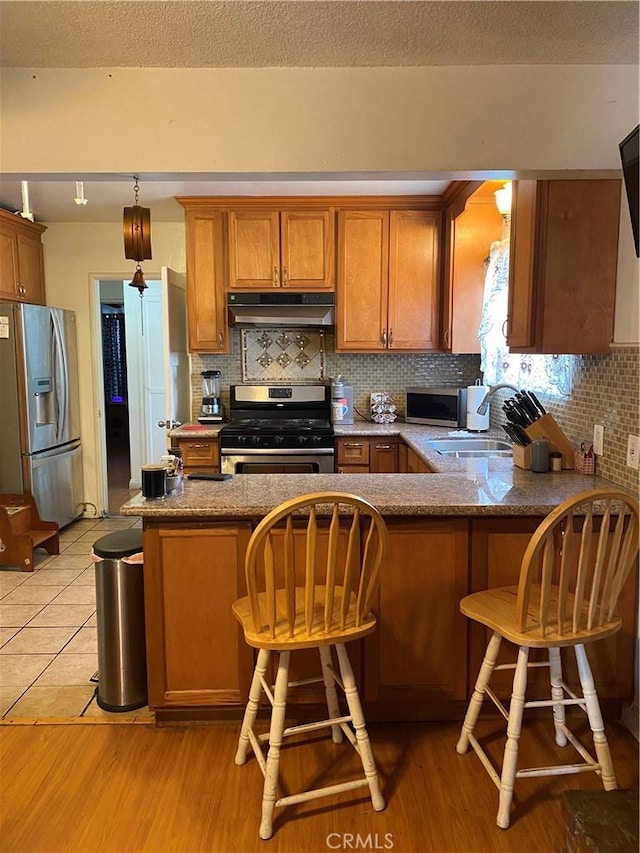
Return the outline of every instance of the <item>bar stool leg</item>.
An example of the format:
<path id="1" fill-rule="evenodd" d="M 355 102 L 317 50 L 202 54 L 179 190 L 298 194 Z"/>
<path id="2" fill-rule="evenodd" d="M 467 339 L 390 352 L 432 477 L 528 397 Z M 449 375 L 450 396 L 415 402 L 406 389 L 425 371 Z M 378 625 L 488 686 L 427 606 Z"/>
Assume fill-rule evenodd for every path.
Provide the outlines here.
<path id="1" fill-rule="evenodd" d="M 562 687 L 562 665 L 560 648 L 549 648 L 549 664 L 551 691 L 551 698 L 558 704 L 553 704 L 553 715 L 555 731 L 555 741 L 558 746 L 566 746 L 568 741 L 563 728 L 566 722 L 565 707 L 560 702 L 564 697 L 564 691 Z"/>
<path id="2" fill-rule="evenodd" d="M 601 767 L 601 778 L 605 790 L 614 790 L 618 788 L 608 743 L 604 730 L 604 725 L 591 671 L 584 645 L 579 644 L 574 647 L 580 680 L 588 717 L 593 736 L 594 745 L 598 762 Z"/>
<path id="3" fill-rule="evenodd" d="M 344 644 L 340 643 L 336 647 L 342 680 L 349 709 L 355 730 L 355 736 L 366 779 L 367 779 L 374 810 L 379 811 L 385 809 L 385 802 L 380 790 L 379 782 L 374 758 L 365 724 L 364 717 L 351 665 Z"/>
<path id="4" fill-rule="evenodd" d="M 282 743 L 285 720 L 290 652 L 286 651 L 279 654 L 279 662 L 275 686 L 269 738 L 269 749 L 267 757 L 265 779 L 263 791 L 262 814 L 259 832 L 260 838 L 265 840 L 270 838 L 273 833 L 273 816 L 276 800 L 279 770 L 280 748 Z"/>
<path id="5" fill-rule="evenodd" d="M 487 646 L 485 654 L 476 682 L 473 694 L 470 700 L 461 731 L 459 739 L 456 746 L 456 750 L 459 754 L 463 754 L 467 751 L 469 743 L 469 736 L 473 731 L 483 704 L 484 694 L 495 666 L 502 639 L 498 632 L 494 632 Z"/>
<path id="6" fill-rule="evenodd" d="M 527 680 L 527 667 L 529 652 L 529 647 L 519 646 L 517 663 L 514 676 L 507 728 L 507 741 L 505 746 L 501 779 L 497 825 L 504 829 L 508 828 L 510 821 L 510 811 L 516 774 L 519 738 L 521 731 Z"/>
<path id="7" fill-rule="evenodd" d="M 331 719 L 341 716 L 336 688 L 331 656 L 331 646 L 318 646 L 321 662 L 328 712 Z M 343 732 L 339 725 L 331 726 L 332 732 L 332 741 L 340 744 L 343 740 Z"/>
<path id="8" fill-rule="evenodd" d="M 250 688 L 249 697 L 243 718 L 241 729 L 235 760 L 236 765 L 241 765 L 245 763 L 249 746 L 249 737 L 248 733 L 253 727 L 256 718 L 262 691 L 261 677 L 264 677 L 270 656 L 270 650 L 262 649 L 259 652 Z"/>

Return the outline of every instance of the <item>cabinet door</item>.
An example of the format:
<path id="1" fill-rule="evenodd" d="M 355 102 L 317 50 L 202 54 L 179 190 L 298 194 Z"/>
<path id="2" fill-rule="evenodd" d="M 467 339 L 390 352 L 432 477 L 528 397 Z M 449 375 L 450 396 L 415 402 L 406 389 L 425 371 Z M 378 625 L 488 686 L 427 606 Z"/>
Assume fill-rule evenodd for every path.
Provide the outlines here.
<path id="1" fill-rule="evenodd" d="M 178 446 L 182 452 L 182 456 L 185 473 L 196 470 L 201 470 L 205 469 L 213 472 L 219 470 L 219 443 L 217 439 L 207 439 L 191 440 L 177 439 Z"/>
<path id="2" fill-rule="evenodd" d="M 378 604 L 374 609 L 378 618 L 377 630 L 365 640 L 365 694 L 367 702 L 375 703 L 375 715 L 398 719 L 399 708 L 406 719 L 438 718 L 442 703 L 464 699 L 466 686 L 467 625 L 459 610 L 459 601 L 467 593 L 468 575 L 468 523 L 466 519 L 442 519 L 410 521 L 388 519 L 389 548 L 382 568 Z"/>
<path id="3" fill-rule="evenodd" d="M 281 286 L 280 267 L 280 232 L 279 215 L 277 211 L 233 211 L 228 214 L 229 232 L 228 238 L 229 254 L 229 288 L 262 289 Z"/>
<path id="4" fill-rule="evenodd" d="M 0 297 L 11 300 L 17 298 L 18 273 L 17 258 L 17 242 L 15 233 L 11 230 L 4 227 L 0 222 Z"/>
<path id="5" fill-rule="evenodd" d="M 36 304 L 45 304 L 44 265 L 44 256 L 42 243 L 39 235 L 31 235 L 18 233 L 17 239 L 19 282 L 19 298 L 23 301 Z"/>
<path id="6" fill-rule="evenodd" d="M 292 289 L 314 290 L 321 289 L 334 289 L 335 248 L 334 221 L 334 210 L 321 211 L 294 211 L 281 213 L 281 286 Z"/>
<path id="7" fill-rule="evenodd" d="M 378 351 L 386 349 L 387 341 L 388 276 L 389 264 L 389 211 L 339 211 L 339 242 L 336 351 Z"/>
<path id="8" fill-rule="evenodd" d="M 388 349 L 413 350 L 430 350 L 439 348 L 440 276 L 439 248 L 441 215 L 438 211 L 390 211 L 389 291 L 388 316 Z"/>
<path id="9" fill-rule="evenodd" d="M 509 347 L 521 351 L 530 351 L 535 345 L 535 328 L 536 296 L 534 273 L 538 210 L 537 181 L 514 181 L 512 185 L 512 206 L 510 234 L 508 313 L 507 324 L 507 342 Z"/>
<path id="10" fill-rule="evenodd" d="M 554 181 L 514 181 L 510 253 L 509 310 L 507 342 L 512 351 L 555 354 L 566 353 L 607 353 L 613 336 L 620 202 L 620 180 Z"/>
<path id="11" fill-rule="evenodd" d="M 223 234 L 222 213 L 201 214 L 188 212 L 186 216 L 187 301 L 190 350 L 196 352 L 229 352 L 230 340 L 227 323 L 223 271 Z"/>
<path id="12" fill-rule="evenodd" d="M 370 458 L 369 453 L 370 447 L 368 438 L 348 439 L 339 438 L 337 442 L 337 463 L 340 465 L 364 465 L 368 467 Z"/>
<path id="13" fill-rule="evenodd" d="M 372 439 L 370 442 L 370 460 L 369 467 L 370 473 L 397 473 L 399 469 L 398 452 L 398 443 L 391 441 L 377 441 Z"/>
<path id="14" fill-rule="evenodd" d="M 433 473 L 433 469 L 411 448 L 407 448 L 407 473 Z"/>
<path id="15" fill-rule="evenodd" d="M 205 706 L 239 706 L 245 701 L 252 670 L 252 651 L 244 642 L 241 630 L 231 611 L 231 604 L 244 594 L 244 557 L 250 534 L 250 524 L 221 524 L 194 530 L 181 526 L 145 529 L 144 538 L 145 609 L 149 705 L 156 709 Z"/>

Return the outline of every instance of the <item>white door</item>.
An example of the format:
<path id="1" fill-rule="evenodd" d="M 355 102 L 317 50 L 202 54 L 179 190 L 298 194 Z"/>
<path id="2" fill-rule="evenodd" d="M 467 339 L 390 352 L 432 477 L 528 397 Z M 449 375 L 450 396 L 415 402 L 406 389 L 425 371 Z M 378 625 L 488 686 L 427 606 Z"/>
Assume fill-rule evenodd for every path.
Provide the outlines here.
<path id="1" fill-rule="evenodd" d="M 159 434 L 157 440 L 166 448 L 169 444 L 167 432 L 176 423 L 186 423 L 190 417 L 190 405 L 189 358 L 187 350 L 186 301 L 186 277 L 164 266 L 161 271 L 162 279 L 163 372 L 164 396 L 164 411 L 155 423 Z M 158 422 L 164 422 L 165 427 L 159 427 Z"/>
<path id="2" fill-rule="evenodd" d="M 189 419 L 190 405 L 189 376 L 189 360 L 187 350 L 185 277 L 162 267 L 162 281 L 147 281 L 148 287 L 141 300 L 138 294 L 125 288 L 125 302 L 127 318 L 127 350 L 130 397 L 139 403 L 130 410 L 131 488 L 140 488 L 140 468 L 142 464 L 158 463 L 169 445 L 167 429 L 158 425 L 173 421 L 184 422 Z"/>

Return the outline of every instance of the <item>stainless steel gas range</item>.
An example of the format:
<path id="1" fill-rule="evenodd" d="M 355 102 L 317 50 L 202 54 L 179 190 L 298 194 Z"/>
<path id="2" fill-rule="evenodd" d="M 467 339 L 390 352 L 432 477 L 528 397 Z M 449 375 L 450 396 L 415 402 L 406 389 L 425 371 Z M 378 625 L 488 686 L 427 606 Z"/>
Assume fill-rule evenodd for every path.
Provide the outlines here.
<path id="1" fill-rule="evenodd" d="M 330 416 L 331 388 L 323 385 L 233 385 L 230 390 L 230 421 L 220 432 L 221 473 L 334 473 L 334 434 Z"/>

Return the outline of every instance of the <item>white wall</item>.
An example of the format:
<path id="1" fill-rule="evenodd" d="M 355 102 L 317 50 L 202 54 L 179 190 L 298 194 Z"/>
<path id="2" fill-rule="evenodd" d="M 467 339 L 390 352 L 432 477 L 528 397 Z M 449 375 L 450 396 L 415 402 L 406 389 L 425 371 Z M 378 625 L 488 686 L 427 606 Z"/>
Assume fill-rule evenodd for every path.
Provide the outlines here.
<path id="1" fill-rule="evenodd" d="M 633 66 L 517 66 L 323 69 L 3 69 L 0 81 L 0 122 L 2 126 L 2 172 L 13 173 L 265 172 L 392 171 L 619 169 L 618 143 L 638 122 L 638 69 Z"/>
<path id="2" fill-rule="evenodd" d="M 77 318 L 77 326 L 81 399 L 80 411 L 83 446 L 85 501 L 91 502 L 102 508 L 103 499 L 98 493 L 95 471 L 98 463 L 95 430 L 95 372 L 97 368 L 93 358 L 93 318 L 90 312 L 90 277 L 131 280 L 136 263 L 124 259 L 121 223 L 52 223 L 44 234 L 45 274 L 48 305 L 75 310 Z M 184 223 L 152 223 L 153 243 L 153 260 L 144 262 L 143 267 L 147 279 L 160 279 L 160 270 L 163 265 L 179 271 L 185 271 L 184 240 Z"/>

